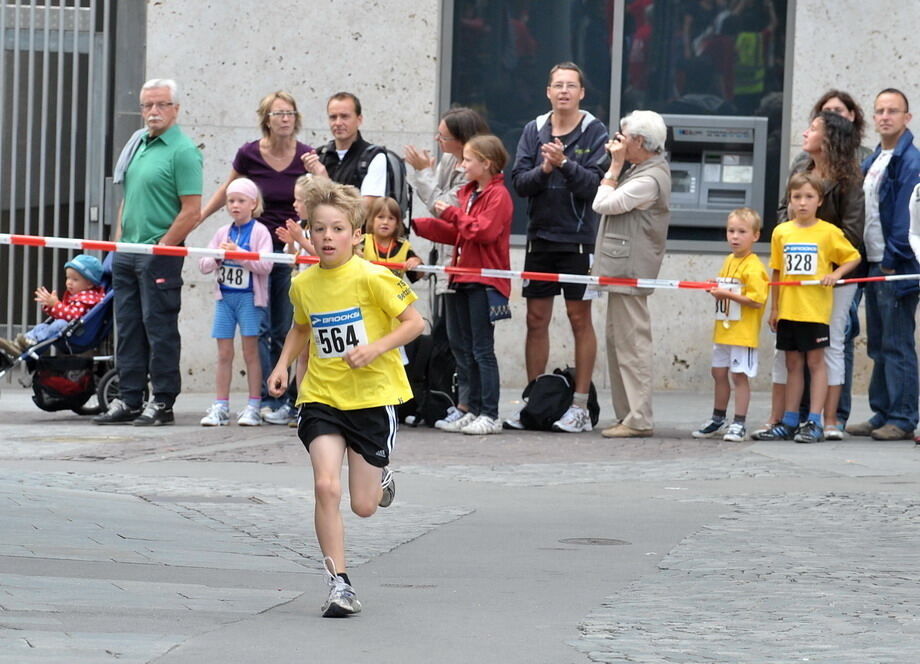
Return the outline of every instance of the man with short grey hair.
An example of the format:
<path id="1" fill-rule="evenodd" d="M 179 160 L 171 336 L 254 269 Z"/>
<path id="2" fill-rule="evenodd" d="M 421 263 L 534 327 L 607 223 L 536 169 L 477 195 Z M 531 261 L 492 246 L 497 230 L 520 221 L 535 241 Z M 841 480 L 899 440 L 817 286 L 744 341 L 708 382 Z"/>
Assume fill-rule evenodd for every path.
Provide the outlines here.
<path id="1" fill-rule="evenodd" d="M 137 426 L 160 426 L 174 423 L 173 404 L 181 388 L 179 364 L 181 340 L 178 329 L 178 316 L 181 305 L 182 257 L 116 253 L 113 262 L 113 282 L 118 339 L 116 353 L 120 398 L 113 400 L 106 412 L 93 419 L 98 424 L 133 424 Z M 151 79 L 143 85 L 140 95 L 140 109 L 146 130 L 133 145 L 127 146 L 118 163 L 127 164 L 124 171 L 124 198 L 115 230 L 115 241 L 155 245 L 181 245 L 199 221 L 202 189 L 202 156 L 197 147 L 176 123 L 179 107 L 176 82 L 169 79 Z M 142 411 L 143 393 L 149 379 L 152 385 L 152 398 Z"/>

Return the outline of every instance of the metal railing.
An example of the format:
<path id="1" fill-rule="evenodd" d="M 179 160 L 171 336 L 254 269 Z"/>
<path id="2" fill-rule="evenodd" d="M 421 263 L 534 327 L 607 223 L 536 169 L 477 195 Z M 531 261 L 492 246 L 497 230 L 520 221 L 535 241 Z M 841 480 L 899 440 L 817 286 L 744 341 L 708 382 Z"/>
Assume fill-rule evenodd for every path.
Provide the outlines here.
<path id="1" fill-rule="evenodd" d="M 0 4 L 0 34 L 3 40 L 0 63 L 0 232 L 34 235 L 103 238 L 102 218 L 111 97 L 110 53 L 113 0 L 19 0 Z M 0 290 L 0 335 L 10 337 L 43 318 L 31 294 L 39 284 L 60 292 L 63 286 L 63 266 L 73 253 L 10 246 L 0 249 L 0 279 L 6 276 L 6 287 Z"/>

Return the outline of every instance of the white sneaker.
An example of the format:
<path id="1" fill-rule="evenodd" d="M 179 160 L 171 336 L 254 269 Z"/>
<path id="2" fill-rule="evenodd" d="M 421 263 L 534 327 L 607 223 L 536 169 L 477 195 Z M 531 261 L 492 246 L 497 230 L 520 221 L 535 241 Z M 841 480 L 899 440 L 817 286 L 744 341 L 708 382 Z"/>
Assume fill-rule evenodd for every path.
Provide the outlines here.
<path id="1" fill-rule="evenodd" d="M 214 403 L 209 408 L 206 415 L 200 421 L 200 425 L 209 427 L 218 426 L 225 426 L 229 424 L 229 410 L 220 404 Z"/>
<path id="2" fill-rule="evenodd" d="M 512 416 L 503 420 L 503 429 L 523 430 L 525 428 L 520 419 L 520 414 L 527 402 L 525 400 Z"/>
<path id="3" fill-rule="evenodd" d="M 262 419 L 258 410 L 254 407 L 248 404 L 238 415 L 237 424 L 240 426 L 261 426 L 262 423 Z"/>
<path id="4" fill-rule="evenodd" d="M 502 421 L 483 415 L 479 415 L 460 430 L 463 433 L 469 435 L 482 435 L 499 433 L 503 432 Z"/>
<path id="5" fill-rule="evenodd" d="M 296 413 L 290 405 L 285 404 L 268 414 L 262 416 L 265 421 L 271 424 L 280 425 L 285 425 L 287 424 L 296 417 Z"/>
<path id="6" fill-rule="evenodd" d="M 323 617 L 345 617 L 359 613 L 361 609 L 361 605 L 356 596 L 354 589 L 340 577 L 336 573 L 335 566 L 331 558 L 325 557 L 324 562 L 325 573 L 330 590 L 326 601 L 321 608 Z"/>
<path id="7" fill-rule="evenodd" d="M 453 423 L 463 417 L 467 413 L 453 406 L 450 406 L 445 417 L 435 421 L 434 428 L 443 429 L 444 425 Z"/>
<path id="8" fill-rule="evenodd" d="M 439 428 L 443 431 L 448 432 L 460 432 L 465 427 L 477 419 L 476 416 L 469 412 L 463 413 L 461 417 L 449 423 L 444 424 Z"/>
<path id="9" fill-rule="evenodd" d="M 588 432 L 592 430 L 592 425 L 590 415 L 586 408 L 573 404 L 567 410 L 560 419 L 554 422 L 552 426 L 552 430 L 571 433 Z"/>

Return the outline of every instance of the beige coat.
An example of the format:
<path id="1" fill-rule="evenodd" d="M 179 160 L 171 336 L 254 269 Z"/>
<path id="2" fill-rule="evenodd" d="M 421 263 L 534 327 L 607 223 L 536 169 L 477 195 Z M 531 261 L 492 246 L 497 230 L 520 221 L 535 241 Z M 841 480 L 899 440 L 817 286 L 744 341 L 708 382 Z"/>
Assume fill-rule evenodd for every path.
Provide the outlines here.
<path id="1" fill-rule="evenodd" d="M 603 209 L 594 208 L 603 215 L 599 223 L 592 275 L 628 278 L 657 278 L 664 257 L 670 214 L 671 175 L 669 165 L 663 155 L 658 154 L 627 170 L 617 186 L 621 188 L 632 179 L 642 177 L 651 177 L 657 185 L 657 193 L 650 207 L 643 209 L 634 208 L 622 214 L 606 214 Z M 630 295 L 647 295 L 653 293 L 653 289 L 618 286 L 600 286 L 601 290 Z"/>

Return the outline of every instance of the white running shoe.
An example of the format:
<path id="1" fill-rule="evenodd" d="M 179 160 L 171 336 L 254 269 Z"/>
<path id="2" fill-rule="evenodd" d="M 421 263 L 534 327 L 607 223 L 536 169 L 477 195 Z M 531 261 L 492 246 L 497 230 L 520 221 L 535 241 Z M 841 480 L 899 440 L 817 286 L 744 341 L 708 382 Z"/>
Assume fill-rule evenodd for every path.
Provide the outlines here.
<path id="1" fill-rule="evenodd" d="M 396 494 L 395 479 L 389 466 L 382 468 L 382 476 L 381 480 L 382 494 L 381 498 L 379 502 L 379 507 L 385 508 L 391 506 Z"/>
<path id="2" fill-rule="evenodd" d="M 449 432 L 460 432 L 465 427 L 475 420 L 476 416 L 469 412 L 461 414 L 462 416 L 452 422 L 443 424 L 440 428 L 442 431 Z"/>
<path id="3" fill-rule="evenodd" d="M 484 415 L 480 415 L 471 421 L 460 430 L 463 434 L 470 435 L 481 435 L 502 433 L 503 429 L 501 421 Z"/>
<path id="4" fill-rule="evenodd" d="M 248 404 L 238 415 L 237 424 L 240 426 L 261 426 L 262 420 L 260 413 L 256 408 Z"/>
<path id="5" fill-rule="evenodd" d="M 554 431 L 558 431 L 571 433 L 588 432 L 592 430 L 592 425 L 590 415 L 587 409 L 577 405 L 572 404 L 559 420 L 555 421 L 552 426 Z"/>
<path id="6" fill-rule="evenodd" d="M 734 442 L 741 442 L 745 440 L 746 436 L 746 430 L 745 425 L 741 422 L 734 422 L 729 425 L 727 432 L 723 436 L 723 441 Z"/>
<path id="7" fill-rule="evenodd" d="M 525 428 L 520 419 L 520 414 L 527 403 L 525 399 L 524 401 L 511 417 L 507 418 L 503 421 L 503 429 L 522 430 Z"/>
<path id="8" fill-rule="evenodd" d="M 261 416 L 265 421 L 271 424 L 278 425 L 286 425 L 292 420 L 296 419 L 296 412 L 289 404 L 284 404 L 277 409 L 266 415 Z"/>
<path id="9" fill-rule="evenodd" d="M 345 617 L 361 612 L 361 605 L 356 596 L 354 589 L 339 576 L 337 575 L 334 563 L 330 557 L 324 557 L 324 569 L 326 574 L 327 582 L 330 587 L 328 598 L 321 608 L 323 617 Z"/>
<path id="10" fill-rule="evenodd" d="M 438 429 L 443 429 L 444 425 L 453 423 L 463 417 L 467 413 L 453 406 L 450 406 L 445 417 L 435 421 L 434 427 Z"/>
<path id="11" fill-rule="evenodd" d="M 220 426 L 225 426 L 229 424 L 229 410 L 220 404 L 214 403 L 209 408 L 205 416 L 200 421 L 200 425 L 209 427 Z"/>

